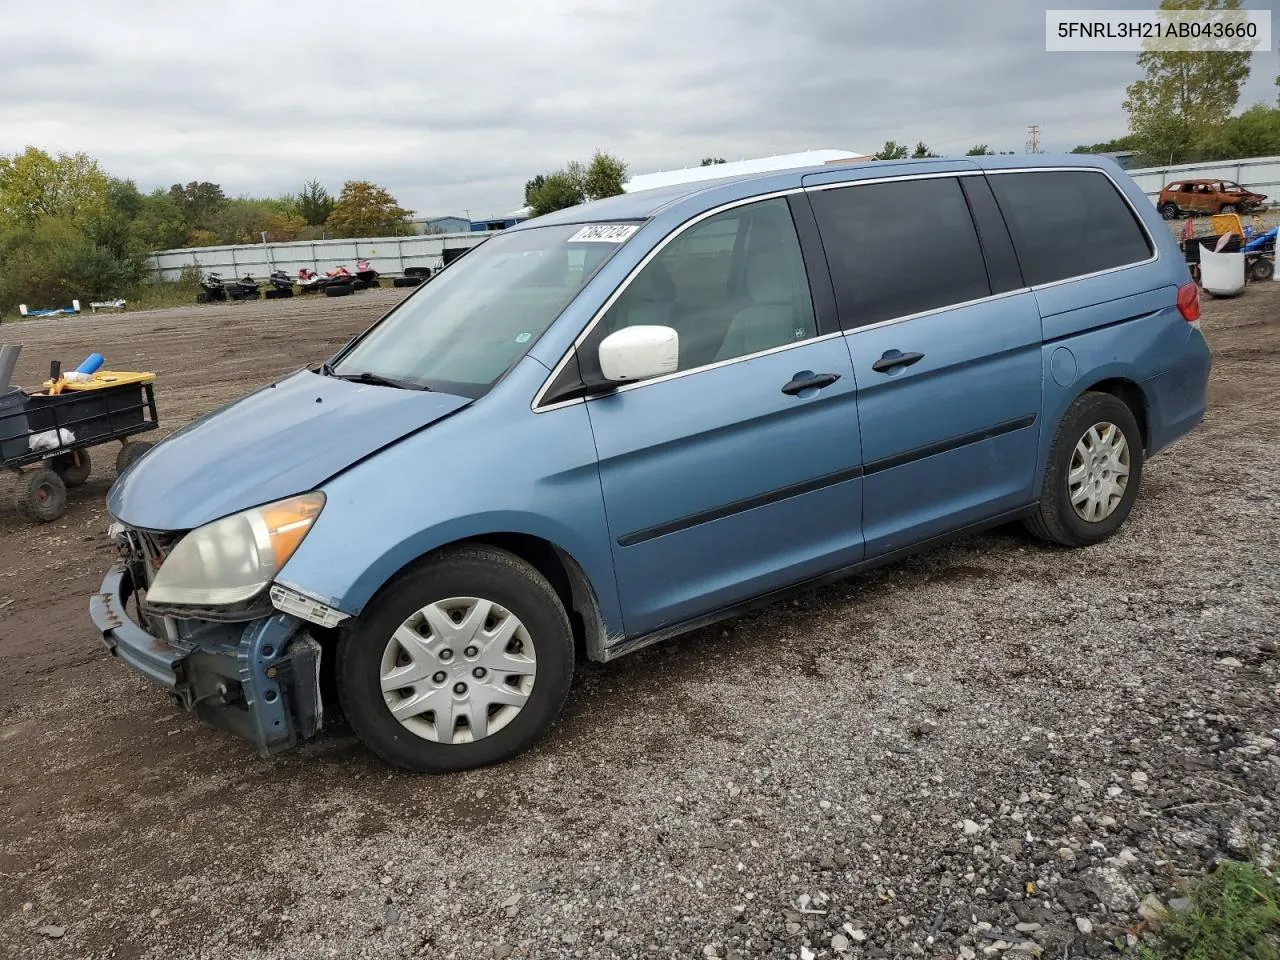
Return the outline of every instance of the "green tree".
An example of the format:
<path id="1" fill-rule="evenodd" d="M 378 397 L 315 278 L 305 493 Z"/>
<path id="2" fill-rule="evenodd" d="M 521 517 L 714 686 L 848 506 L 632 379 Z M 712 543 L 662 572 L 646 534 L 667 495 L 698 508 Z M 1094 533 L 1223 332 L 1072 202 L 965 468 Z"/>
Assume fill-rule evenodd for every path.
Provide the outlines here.
<path id="1" fill-rule="evenodd" d="M 170 187 L 169 194 L 190 230 L 211 230 L 215 219 L 223 210 L 228 202 L 220 185 L 205 181 L 201 182 L 191 181 L 185 187 L 177 183 Z"/>
<path id="2" fill-rule="evenodd" d="M 562 169 L 536 176 L 526 182 L 525 203 L 532 208 L 532 215 L 536 217 L 584 202 L 622 194 L 628 165 L 620 159 L 598 149 L 587 164 L 576 160 L 568 162 Z"/>
<path id="3" fill-rule="evenodd" d="M 73 299 L 100 299 L 124 295 L 133 290 L 142 278 L 144 262 L 141 257 L 122 255 L 105 244 L 97 242 L 79 225 L 65 217 L 46 216 L 6 232 L 0 242 L 0 262 L 5 263 L 0 279 L 0 308 L 9 309 L 22 301 L 39 307 L 67 305 Z"/>
<path id="4" fill-rule="evenodd" d="M 336 202 L 316 178 L 306 182 L 295 200 L 296 212 L 307 225 L 316 226 L 325 224 Z"/>
<path id="5" fill-rule="evenodd" d="M 582 203 L 586 199 L 581 182 L 566 170 L 559 170 L 536 178 L 541 181 L 527 196 L 528 205 L 532 208 L 532 216 L 537 217 Z"/>
<path id="6" fill-rule="evenodd" d="M 408 235 L 414 232 L 409 220 L 412 211 L 400 207 L 395 198 L 384 188 L 368 181 L 347 181 L 332 211 L 326 221 L 327 230 L 336 237 L 371 237 Z"/>
<path id="7" fill-rule="evenodd" d="M 939 156 L 938 154 L 933 152 L 925 145 L 923 141 L 918 142 L 911 156 L 916 159 L 925 158 L 935 158 Z"/>
<path id="8" fill-rule="evenodd" d="M 1213 135 L 1213 130 L 1226 122 L 1238 101 L 1241 88 L 1249 73 L 1250 52 L 1219 50 L 1187 52 L 1146 50 L 1136 60 L 1146 75 L 1127 87 L 1124 107 L 1129 117 L 1129 127 L 1144 156 L 1161 163 L 1176 163 L 1186 160 L 1191 154 L 1195 143 Z M 1241 8 L 1240 0 L 1162 0 L 1159 10 L 1235 11 Z"/>
<path id="9" fill-rule="evenodd" d="M 540 173 L 526 182 L 524 194 L 526 205 L 533 205 L 534 201 L 533 199 L 536 194 L 545 184 L 545 176 Z"/>
<path id="10" fill-rule="evenodd" d="M 1280 108 L 1269 107 L 1264 104 L 1257 104 L 1210 132 L 1209 136 L 1195 144 L 1194 155 L 1201 160 L 1220 160 L 1275 155 L 1280 154 Z"/>
<path id="11" fill-rule="evenodd" d="M 584 170 L 582 183 L 584 196 L 589 200 L 596 200 L 622 194 L 627 170 L 626 163 L 610 154 L 597 150 Z"/>
<path id="12" fill-rule="evenodd" d="M 1098 154 L 1128 151 L 1137 151 L 1139 147 L 1137 139 L 1133 134 L 1111 140 L 1088 145 L 1078 145 L 1069 152 L 1076 154 Z"/>
<path id="13" fill-rule="evenodd" d="M 885 142 L 883 149 L 872 156 L 876 160 L 893 160 L 904 159 L 908 156 L 909 150 L 905 145 L 901 145 L 892 140 Z"/>
<path id="14" fill-rule="evenodd" d="M 972 147 L 967 151 L 966 156 L 978 156 L 995 155 L 995 151 L 990 150 L 987 144 L 983 143 Z"/>
<path id="15" fill-rule="evenodd" d="M 727 161 L 723 158 L 706 157 L 701 160 L 700 166 L 708 166 L 721 164 L 725 164 Z"/>
<path id="16" fill-rule="evenodd" d="M 73 220 L 87 219 L 103 215 L 108 203 L 109 180 L 96 161 L 84 153 L 60 154 L 56 157 L 29 145 L 22 153 L 11 156 L 0 155 L 0 226 L 34 225 L 42 217 L 58 217 Z"/>
<path id="17" fill-rule="evenodd" d="M 157 190 L 141 198 L 139 212 L 130 224 L 130 229 L 139 247 L 148 252 L 178 248 L 188 245 L 190 232 L 179 208 L 167 190 Z"/>

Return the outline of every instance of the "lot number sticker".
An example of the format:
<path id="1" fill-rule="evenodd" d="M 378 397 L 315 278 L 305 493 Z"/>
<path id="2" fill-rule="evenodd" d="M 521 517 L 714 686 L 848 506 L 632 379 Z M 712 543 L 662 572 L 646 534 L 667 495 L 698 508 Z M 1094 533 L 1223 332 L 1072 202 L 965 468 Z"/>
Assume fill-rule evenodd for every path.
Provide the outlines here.
<path id="1" fill-rule="evenodd" d="M 639 226 L 627 224 L 595 224 L 584 227 L 569 238 L 569 242 L 594 242 L 621 243 L 627 239 L 636 232 Z"/>

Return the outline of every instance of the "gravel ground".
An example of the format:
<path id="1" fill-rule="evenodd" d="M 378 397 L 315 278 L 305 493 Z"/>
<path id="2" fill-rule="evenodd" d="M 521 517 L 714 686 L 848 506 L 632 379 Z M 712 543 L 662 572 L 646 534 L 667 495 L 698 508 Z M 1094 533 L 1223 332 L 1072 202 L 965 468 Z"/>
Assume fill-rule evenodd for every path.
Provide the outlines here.
<path id="1" fill-rule="evenodd" d="M 539 747 L 504 766 L 439 778 L 403 776 L 373 761 L 341 725 L 317 743 L 266 763 L 249 756 L 243 745 L 171 711 L 153 690 L 99 654 L 86 621 L 67 624 L 90 654 L 19 690 L 0 724 L 0 957 L 41 958 L 584 957 L 932 958 L 1120 956 L 1140 937 L 1157 900 L 1180 908 L 1181 884 L 1225 855 L 1274 859 L 1280 838 L 1280 681 L 1277 495 L 1280 490 L 1280 284 L 1259 285 L 1238 301 L 1206 303 L 1206 328 L 1216 354 L 1210 412 L 1201 428 L 1150 464 L 1135 514 L 1117 538 L 1085 551 L 1048 550 L 1013 531 L 996 531 L 606 665 L 584 667 L 562 720 Z"/>

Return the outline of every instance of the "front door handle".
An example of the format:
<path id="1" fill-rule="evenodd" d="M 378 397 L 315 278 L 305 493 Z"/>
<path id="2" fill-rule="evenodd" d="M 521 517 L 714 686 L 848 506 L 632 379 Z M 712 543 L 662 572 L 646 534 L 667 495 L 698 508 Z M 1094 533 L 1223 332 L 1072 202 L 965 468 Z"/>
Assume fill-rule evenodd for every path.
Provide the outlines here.
<path id="1" fill-rule="evenodd" d="M 881 358 L 873 363 L 872 369 L 877 372 L 887 372 L 895 368 L 909 366 L 923 358 L 924 354 L 916 352 L 903 353 L 897 350 L 889 350 Z"/>
<path id="2" fill-rule="evenodd" d="M 782 387 L 782 392 L 789 395 L 796 395 L 805 390 L 814 388 L 821 389 L 834 383 L 840 378 L 840 374 L 828 373 L 821 374 L 800 374 Z"/>

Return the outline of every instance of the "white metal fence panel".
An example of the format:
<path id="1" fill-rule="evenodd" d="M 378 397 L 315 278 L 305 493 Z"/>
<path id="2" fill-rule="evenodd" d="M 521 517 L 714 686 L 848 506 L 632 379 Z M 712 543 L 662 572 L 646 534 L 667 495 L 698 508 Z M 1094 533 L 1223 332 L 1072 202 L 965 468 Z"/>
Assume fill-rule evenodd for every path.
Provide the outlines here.
<path id="1" fill-rule="evenodd" d="M 227 280 L 250 274 L 261 279 L 277 269 L 296 277 L 299 269 L 306 268 L 322 273 L 343 265 L 354 272 L 357 259 L 367 259 L 380 274 L 391 276 L 402 275 L 407 267 L 430 267 L 433 271 L 443 265 L 445 249 L 469 249 L 492 235 L 484 232 L 463 233 L 396 237 L 213 246 L 160 251 L 152 254 L 148 262 L 155 280 L 170 281 L 179 280 L 184 269 L 195 268 L 202 273 L 218 272 Z"/>
<path id="2" fill-rule="evenodd" d="M 1142 168 L 1128 171 L 1135 181 L 1154 203 L 1161 189 L 1169 182 L 1188 179 L 1219 179 L 1233 181 L 1250 190 L 1266 195 L 1270 204 L 1280 203 L 1280 156 L 1266 157 Z"/>

